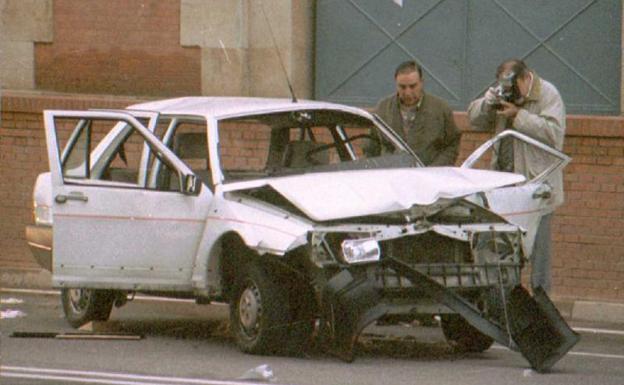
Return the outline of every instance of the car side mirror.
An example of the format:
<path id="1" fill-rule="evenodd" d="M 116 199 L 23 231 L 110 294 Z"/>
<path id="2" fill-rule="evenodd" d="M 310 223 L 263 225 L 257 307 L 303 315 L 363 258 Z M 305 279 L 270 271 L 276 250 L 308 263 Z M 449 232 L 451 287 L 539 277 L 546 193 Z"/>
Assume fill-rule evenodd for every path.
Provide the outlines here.
<path id="1" fill-rule="evenodd" d="M 200 184 L 199 180 L 196 175 L 192 174 L 186 174 L 188 175 L 184 175 L 183 179 L 184 183 L 183 184 L 183 188 L 182 192 L 186 195 L 198 195 L 200 190 Z"/>

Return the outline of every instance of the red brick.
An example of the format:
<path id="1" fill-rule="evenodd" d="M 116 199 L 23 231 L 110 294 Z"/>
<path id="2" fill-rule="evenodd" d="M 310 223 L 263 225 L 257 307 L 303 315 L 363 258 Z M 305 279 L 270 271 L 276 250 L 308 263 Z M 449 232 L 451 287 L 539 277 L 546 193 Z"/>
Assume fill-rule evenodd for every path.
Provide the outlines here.
<path id="1" fill-rule="evenodd" d="M 195 47 L 185 48 L 180 46 L 180 11 L 179 0 L 156 0 L 128 1 L 122 0 L 77 2 L 72 0 L 57 0 L 53 2 L 54 26 L 54 42 L 35 45 L 35 79 L 38 88 L 60 91 L 136 95 L 186 95 L 199 94 L 201 89 L 200 49 Z"/>

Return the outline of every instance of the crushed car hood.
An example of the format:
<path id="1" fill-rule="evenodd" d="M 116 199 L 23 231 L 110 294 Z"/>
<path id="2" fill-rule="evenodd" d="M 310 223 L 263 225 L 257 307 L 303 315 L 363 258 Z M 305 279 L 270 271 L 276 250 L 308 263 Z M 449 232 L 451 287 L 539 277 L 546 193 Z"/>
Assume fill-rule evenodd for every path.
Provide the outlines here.
<path id="1" fill-rule="evenodd" d="M 306 174 L 234 183 L 223 186 L 224 191 L 239 191 L 252 189 L 268 185 L 279 193 L 314 221 L 326 221 L 344 218 L 373 215 L 410 209 L 414 206 L 424 206 L 433 204 L 440 199 L 453 199 L 525 181 L 522 175 L 501 172 L 450 167 L 430 167 L 424 168 L 362 170 Z"/>

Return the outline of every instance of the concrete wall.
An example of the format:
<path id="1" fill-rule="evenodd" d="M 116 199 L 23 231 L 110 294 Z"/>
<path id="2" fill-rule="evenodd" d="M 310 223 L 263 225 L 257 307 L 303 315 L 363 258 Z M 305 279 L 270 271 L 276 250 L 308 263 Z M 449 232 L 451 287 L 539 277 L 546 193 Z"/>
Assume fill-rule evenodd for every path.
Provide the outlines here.
<path id="1" fill-rule="evenodd" d="M 568 129 L 564 149 L 573 159 L 564 172 L 566 203 L 556 213 L 553 226 L 554 246 L 554 294 L 561 298 L 588 299 L 624 302 L 624 117 L 568 116 Z M 24 226 L 32 222 L 32 187 L 38 173 L 48 170 L 42 115 L 42 109 L 120 108 L 138 101 L 131 98 L 76 95 L 51 95 L 23 92 L 5 92 L 2 98 L 0 136 L 0 245 L 0 267 L 9 266 L 35 267 L 35 263 L 27 248 L 24 235 Z M 463 132 L 460 159 L 464 158 L 485 140 L 489 138 L 489 134 L 469 130 L 465 113 L 456 113 L 456 119 Z"/>
<path id="2" fill-rule="evenodd" d="M 290 96 L 285 76 L 289 77 L 299 97 L 312 97 L 313 0 L 265 0 L 261 2 L 248 0 L 152 0 L 132 1 L 120 0 L 98 1 L 54 0 L 0 0 L 0 89 L 34 89 L 54 91 L 125 95 L 165 96 L 196 95 Z"/>
<path id="3" fill-rule="evenodd" d="M 260 2 L 247 0 L 225 1 L 181 0 L 181 15 L 180 24 L 182 45 L 201 47 L 202 95 L 289 96 L 286 77 L 290 79 L 299 97 L 312 97 L 312 70 L 313 30 L 313 2 L 309 0 L 300 1 L 269 0 Z"/>
<path id="4" fill-rule="evenodd" d="M 53 37 L 52 18 L 52 0 L 0 0 L 0 88 L 31 89 L 35 88 L 35 81 L 34 72 L 35 68 L 34 51 L 35 42 L 51 42 Z"/>

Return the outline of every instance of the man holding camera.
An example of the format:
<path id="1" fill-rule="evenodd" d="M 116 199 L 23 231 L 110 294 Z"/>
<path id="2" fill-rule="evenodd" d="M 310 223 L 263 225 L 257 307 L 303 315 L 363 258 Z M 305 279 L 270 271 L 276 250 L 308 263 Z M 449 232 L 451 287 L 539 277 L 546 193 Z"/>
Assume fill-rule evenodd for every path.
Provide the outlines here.
<path id="1" fill-rule="evenodd" d="M 410 147 L 418 156 L 426 166 L 432 166 L 453 165 L 457 157 L 460 139 L 460 135 L 453 118 L 452 111 L 446 102 L 423 91 L 424 84 L 422 70 L 419 64 L 412 60 L 401 63 L 396 69 L 395 74 L 396 92 L 380 101 L 374 111 L 396 132 L 401 135 Z"/>
<path id="2" fill-rule="evenodd" d="M 468 108 L 468 114 L 471 124 L 475 129 L 492 131 L 496 134 L 506 129 L 513 129 L 561 151 L 563 147 L 566 125 L 564 104 L 556 87 L 529 69 L 522 60 L 512 59 L 499 64 L 496 74 L 498 85 L 487 90 L 484 96 L 473 101 Z M 531 258 L 532 268 L 531 283 L 533 288 L 540 286 L 548 292 L 551 286 L 551 273 L 550 226 L 553 210 L 564 202 L 562 170 L 550 176 L 549 182 L 552 188 L 552 194 L 549 200 L 549 211 L 540 221 Z M 495 169 L 520 173 L 531 179 L 541 172 L 552 163 L 539 149 L 508 137 L 496 147 L 492 162 Z"/>

